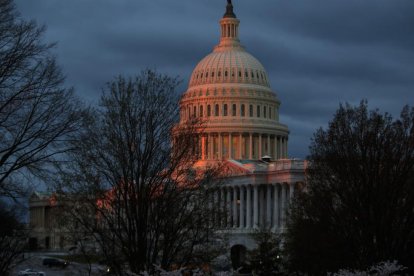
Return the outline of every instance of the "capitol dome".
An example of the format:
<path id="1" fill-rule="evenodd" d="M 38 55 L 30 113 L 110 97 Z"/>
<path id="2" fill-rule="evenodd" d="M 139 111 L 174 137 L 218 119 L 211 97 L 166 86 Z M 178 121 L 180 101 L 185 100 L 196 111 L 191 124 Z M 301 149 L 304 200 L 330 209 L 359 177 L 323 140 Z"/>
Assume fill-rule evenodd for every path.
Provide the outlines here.
<path id="1" fill-rule="evenodd" d="M 187 91 L 183 94 L 180 104 L 180 123 L 184 124 L 195 117 L 200 118 L 204 121 L 203 132 L 199 139 L 199 160 L 220 160 L 227 159 L 246 160 L 262 159 L 263 156 L 267 156 L 274 160 L 287 157 L 288 127 L 279 122 L 279 112 L 280 102 L 275 92 L 271 89 L 266 71 L 261 63 L 253 56 L 247 52 L 240 42 L 238 33 L 239 21 L 234 13 L 232 3 L 228 1 L 226 13 L 220 21 L 221 33 L 220 41 L 213 51 L 201 60 L 196 66 L 192 73 Z"/>
<path id="2" fill-rule="evenodd" d="M 190 87 L 207 84 L 216 83 L 224 83 L 228 82 L 233 83 L 256 84 L 269 87 L 266 71 L 262 65 L 257 59 L 247 52 L 241 47 L 228 47 L 225 49 L 215 49 L 214 52 L 208 55 L 200 61 L 193 71 L 190 81 L 189 86 Z"/>

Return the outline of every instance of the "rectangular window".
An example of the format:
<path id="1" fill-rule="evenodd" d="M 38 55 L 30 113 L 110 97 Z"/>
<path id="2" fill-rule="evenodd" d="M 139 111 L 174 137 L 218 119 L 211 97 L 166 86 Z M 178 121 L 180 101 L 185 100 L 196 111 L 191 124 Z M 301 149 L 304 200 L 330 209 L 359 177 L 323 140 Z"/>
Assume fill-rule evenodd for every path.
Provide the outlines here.
<path id="1" fill-rule="evenodd" d="M 260 117 L 260 107 L 258 104 L 257 109 L 257 117 Z"/>
<path id="2" fill-rule="evenodd" d="M 237 109 L 236 104 L 233 104 L 232 107 L 232 116 L 236 116 L 236 111 Z"/>
<path id="3" fill-rule="evenodd" d="M 249 108 L 249 116 L 252 117 L 253 117 L 253 105 L 250 105 Z"/>

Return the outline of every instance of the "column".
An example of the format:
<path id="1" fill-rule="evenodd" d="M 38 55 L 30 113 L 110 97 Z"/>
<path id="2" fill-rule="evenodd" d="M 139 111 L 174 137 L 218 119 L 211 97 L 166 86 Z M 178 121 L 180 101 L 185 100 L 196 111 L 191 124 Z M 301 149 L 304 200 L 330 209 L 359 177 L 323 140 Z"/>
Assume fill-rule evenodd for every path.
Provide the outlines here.
<path id="1" fill-rule="evenodd" d="M 259 203 L 258 201 L 259 209 L 259 225 L 261 226 L 265 225 L 266 221 L 265 213 L 266 207 L 265 188 L 267 187 L 263 186 L 259 186 L 258 188 L 259 194 Z"/>
<path id="2" fill-rule="evenodd" d="M 42 227 L 45 228 L 46 228 L 46 208 L 44 207 L 42 207 Z"/>
<path id="3" fill-rule="evenodd" d="M 218 206 L 219 206 L 219 195 L 218 190 L 214 190 L 214 208 L 215 212 L 214 217 L 214 225 L 218 227 L 220 227 L 220 222 Z"/>
<path id="4" fill-rule="evenodd" d="M 290 200 L 292 200 L 294 196 L 295 184 L 296 183 L 290 183 L 290 191 L 289 191 L 290 193 L 289 198 L 290 196 Z"/>
<path id="5" fill-rule="evenodd" d="M 270 156 L 271 154 L 271 147 L 270 134 L 268 134 L 267 137 L 267 155 Z"/>
<path id="6" fill-rule="evenodd" d="M 209 155 L 208 159 L 212 160 L 213 158 L 214 160 L 213 147 L 213 141 L 212 136 L 209 132 L 208 135 L 208 147 Z"/>
<path id="7" fill-rule="evenodd" d="M 251 186 L 249 185 L 247 186 L 246 187 L 246 228 L 251 228 Z"/>
<path id="8" fill-rule="evenodd" d="M 286 198 L 286 187 L 283 183 L 281 186 L 281 206 L 280 223 L 280 227 L 283 228 L 284 228 L 285 224 L 285 216 Z"/>
<path id="9" fill-rule="evenodd" d="M 267 185 L 266 194 L 266 227 L 271 227 L 271 193 L 271 185 L 269 184 Z"/>
<path id="10" fill-rule="evenodd" d="M 230 159 L 234 158 L 232 156 L 232 135 L 233 134 L 229 133 L 228 140 L 228 147 L 229 155 L 228 153 L 229 159 Z"/>
<path id="11" fill-rule="evenodd" d="M 276 184 L 274 185 L 273 186 L 273 201 L 274 205 L 273 212 L 273 225 L 274 229 L 277 229 L 279 226 L 279 198 L 278 185 Z"/>
<path id="12" fill-rule="evenodd" d="M 243 137 L 242 133 L 240 133 L 239 138 L 239 158 L 240 160 L 243 159 L 242 156 L 242 145 Z"/>
<path id="13" fill-rule="evenodd" d="M 245 222 L 245 217 L 244 219 L 245 210 L 244 212 L 245 206 L 245 197 L 244 186 L 240 186 L 239 192 L 240 194 L 240 220 L 239 218 L 240 226 L 238 227 L 243 228 L 244 228 Z"/>
<path id="14" fill-rule="evenodd" d="M 277 160 L 278 158 L 279 151 L 278 148 L 278 139 L 276 135 L 275 135 L 274 139 L 275 155 L 274 159 Z"/>
<path id="15" fill-rule="evenodd" d="M 206 137 L 204 136 L 202 136 L 201 140 L 201 144 L 202 152 L 201 150 L 202 156 L 202 160 L 205 160 L 206 158 L 206 154 L 205 150 L 206 144 Z"/>
<path id="16" fill-rule="evenodd" d="M 252 133 L 249 133 L 249 159 L 251 160 L 253 159 L 252 155 L 254 154 L 252 154 L 253 148 L 253 140 Z"/>
<path id="17" fill-rule="evenodd" d="M 220 222 L 221 228 L 225 228 L 226 226 L 226 206 L 226 200 L 223 188 L 220 188 L 219 201 L 219 206 Z"/>
<path id="18" fill-rule="evenodd" d="M 262 155 L 263 157 L 262 152 L 262 134 L 259 134 L 258 138 L 259 140 L 259 144 L 258 155 L 258 159 L 261 160 Z"/>
<path id="19" fill-rule="evenodd" d="M 227 228 L 230 228 L 232 225 L 231 208 L 232 207 L 231 202 L 231 189 L 229 186 L 226 190 L 226 200 L 227 222 Z"/>
<path id="20" fill-rule="evenodd" d="M 256 185 L 254 185 L 254 193 L 253 198 L 254 196 L 253 209 L 253 227 L 256 228 L 258 227 L 258 217 L 259 213 L 258 198 L 258 186 Z"/>
<path id="21" fill-rule="evenodd" d="M 221 133 L 218 133 L 218 150 L 219 148 L 218 153 L 218 159 L 221 160 L 223 156 L 222 155 L 222 137 Z"/>
<path id="22" fill-rule="evenodd" d="M 278 146 L 279 157 L 280 159 L 283 158 L 282 153 L 282 138 L 281 136 L 277 137 L 279 138 L 278 141 L 278 145 L 279 147 Z"/>
<path id="23" fill-rule="evenodd" d="M 237 192 L 237 188 L 235 187 L 233 187 L 233 227 L 236 228 L 238 227 L 238 214 L 237 197 L 238 199 Z"/>

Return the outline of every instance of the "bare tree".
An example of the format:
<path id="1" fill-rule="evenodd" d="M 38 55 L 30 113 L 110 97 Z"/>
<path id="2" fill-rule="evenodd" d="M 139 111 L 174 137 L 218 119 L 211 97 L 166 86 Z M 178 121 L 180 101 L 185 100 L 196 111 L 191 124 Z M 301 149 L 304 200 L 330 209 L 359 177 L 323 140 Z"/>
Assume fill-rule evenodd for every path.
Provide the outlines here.
<path id="1" fill-rule="evenodd" d="M 75 101 L 72 91 L 63 87 L 63 77 L 50 51 L 51 45 L 40 42 L 45 28 L 37 26 L 35 22 L 26 22 L 20 19 L 12 0 L 0 0 L 0 7 L 0 196 L 16 197 L 22 194 L 26 188 L 23 184 L 28 174 L 41 176 L 49 164 L 56 161 L 58 155 L 68 150 L 64 142 L 68 135 L 76 129 L 79 116 L 79 104 Z"/>
<path id="2" fill-rule="evenodd" d="M 214 242 L 215 234 L 209 213 L 214 207 L 209 204 L 209 185 L 217 173 L 215 168 L 198 170 L 193 167 L 198 155 L 197 137 L 202 131 L 202 122 L 195 119 L 185 125 L 178 125 L 178 94 L 174 91 L 179 81 L 147 69 L 134 79 L 127 80 L 121 77 L 109 84 L 102 97 L 100 108 L 86 120 L 87 124 L 75 141 L 76 150 L 70 153 L 72 162 L 64 168 L 61 191 L 67 193 L 66 201 L 76 197 L 79 208 L 68 208 L 73 218 L 96 239 L 113 268 L 120 272 L 125 261 L 133 272 L 152 271 L 154 264 L 161 264 L 164 269 L 172 265 L 184 265 L 190 262 L 203 262 L 208 254 L 199 254 L 207 242 Z"/>
<path id="3" fill-rule="evenodd" d="M 307 192 L 299 194 L 292 209 L 288 229 L 286 246 L 292 268 L 314 275 L 320 275 L 329 271 L 334 272 L 341 268 L 366 269 L 375 263 L 388 260 L 396 260 L 413 270 L 414 240 L 414 108 L 404 107 L 400 117 L 394 120 L 388 113 L 382 114 L 378 110 L 368 111 L 367 103 L 363 101 L 359 106 L 341 105 L 327 129 L 319 129 L 315 134 L 310 148 L 311 154 L 309 158 L 310 166 L 308 173 Z"/>
<path id="4" fill-rule="evenodd" d="M 25 239 L 27 232 L 23 224 L 19 220 L 20 218 L 17 210 L 20 209 L 13 205 L 11 206 L 6 204 L 2 201 L 0 201 L 0 219 L 1 223 L 0 232 L 0 275 L 8 275 L 10 268 L 21 260 L 23 250 L 25 249 Z"/>

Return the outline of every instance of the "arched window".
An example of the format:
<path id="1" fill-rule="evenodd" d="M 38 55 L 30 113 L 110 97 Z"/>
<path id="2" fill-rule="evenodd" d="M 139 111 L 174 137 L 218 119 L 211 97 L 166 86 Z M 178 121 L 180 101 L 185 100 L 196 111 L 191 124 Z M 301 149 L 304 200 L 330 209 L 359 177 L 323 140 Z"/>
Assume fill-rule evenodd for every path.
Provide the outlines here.
<path id="1" fill-rule="evenodd" d="M 252 117 L 253 117 L 253 105 L 250 105 L 249 108 L 249 116 Z"/>
<path id="2" fill-rule="evenodd" d="M 239 73 L 239 78 L 243 77 L 242 76 L 242 72 L 241 71 L 237 72 Z"/>
<path id="3" fill-rule="evenodd" d="M 214 77 L 214 70 L 211 74 L 211 77 Z"/>
<path id="4" fill-rule="evenodd" d="M 223 115 L 226 116 L 228 115 L 228 108 L 227 104 L 224 104 L 223 109 Z"/>
<path id="5" fill-rule="evenodd" d="M 257 109 L 257 117 L 260 117 L 260 107 L 258 104 Z"/>
<path id="6" fill-rule="evenodd" d="M 236 116 L 236 111 L 237 109 L 236 104 L 233 104 L 232 107 L 232 116 Z"/>
<path id="7" fill-rule="evenodd" d="M 210 117 L 211 115 L 211 107 L 209 104 L 207 107 L 207 116 Z"/>
<path id="8" fill-rule="evenodd" d="M 202 117 L 204 116 L 203 111 L 203 107 L 202 104 L 199 108 L 199 116 Z"/>
<path id="9" fill-rule="evenodd" d="M 263 111 L 263 117 L 266 118 L 267 116 L 267 108 L 268 107 L 264 106 Z"/>
<path id="10" fill-rule="evenodd" d="M 246 69 L 245 74 L 245 78 L 248 78 L 248 71 Z"/>
<path id="11" fill-rule="evenodd" d="M 244 117 L 245 115 L 245 106 L 243 103 L 241 106 L 241 116 Z"/>
<path id="12" fill-rule="evenodd" d="M 215 113 L 214 111 L 215 115 L 214 113 L 215 116 L 219 116 L 219 106 L 217 103 L 215 106 Z"/>
<path id="13" fill-rule="evenodd" d="M 218 77 L 221 77 L 221 71 L 218 71 Z"/>
<path id="14" fill-rule="evenodd" d="M 228 75 L 228 71 L 225 71 L 225 77 L 229 76 Z"/>
<path id="15" fill-rule="evenodd" d="M 193 108 L 193 116 L 196 117 L 197 115 L 197 109 L 195 105 Z"/>

